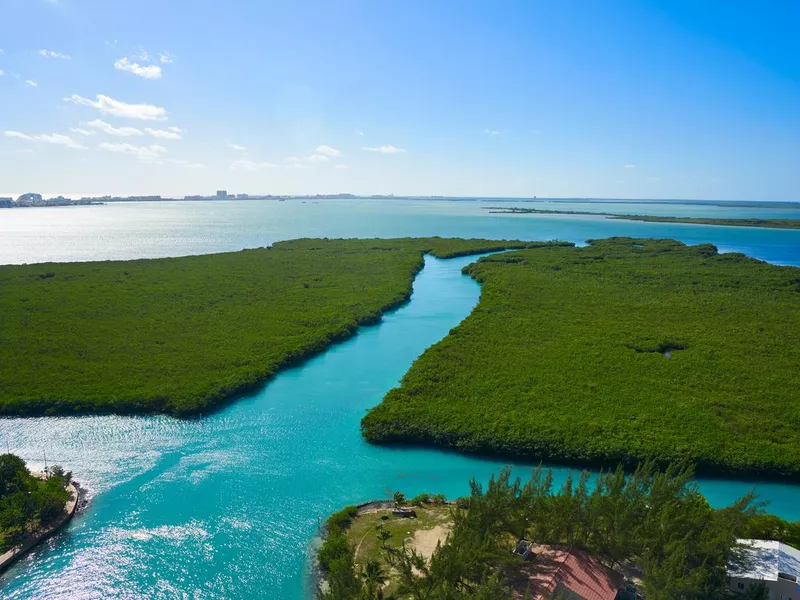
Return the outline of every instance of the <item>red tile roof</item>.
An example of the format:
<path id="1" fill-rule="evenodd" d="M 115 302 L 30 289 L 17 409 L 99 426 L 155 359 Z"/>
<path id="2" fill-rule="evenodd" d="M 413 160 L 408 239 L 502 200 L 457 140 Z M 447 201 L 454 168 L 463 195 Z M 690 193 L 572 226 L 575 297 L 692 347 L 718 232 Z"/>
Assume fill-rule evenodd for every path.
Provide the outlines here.
<path id="1" fill-rule="evenodd" d="M 524 597 L 525 591 L 530 590 L 535 600 L 546 600 L 560 587 L 567 589 L 585 600 L 614 600 L 623 582 L 622 575 L 605 567 L 593 557 L 583 552 L 572 550 L 560 550 L 545 546 L 533 546 L 536 556 L 532 561 L 525 564 L 523 580 L 515 588 L 515 596 Z"/>

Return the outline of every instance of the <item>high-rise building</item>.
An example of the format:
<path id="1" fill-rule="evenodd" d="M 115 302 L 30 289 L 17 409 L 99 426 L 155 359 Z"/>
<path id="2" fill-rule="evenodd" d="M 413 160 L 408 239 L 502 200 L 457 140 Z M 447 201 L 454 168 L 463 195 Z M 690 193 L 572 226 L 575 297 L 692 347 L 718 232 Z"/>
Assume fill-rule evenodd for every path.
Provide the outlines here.
<path id="1" fill-rule="evenodd" d="M 228 195 L 226 190 L 218 190 L 216 193 L 216 198 L 222 200 L 227 199 Z"/>

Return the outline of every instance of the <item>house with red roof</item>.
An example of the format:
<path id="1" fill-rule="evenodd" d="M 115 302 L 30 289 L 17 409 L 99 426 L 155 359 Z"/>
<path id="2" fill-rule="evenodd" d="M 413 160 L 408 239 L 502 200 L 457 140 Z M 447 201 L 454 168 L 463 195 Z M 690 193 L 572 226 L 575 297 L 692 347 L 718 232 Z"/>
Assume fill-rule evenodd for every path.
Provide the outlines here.
<path id="1" fill-rule="evenodd" d="M 514 578 L 514 600 L 521 600 L 527 596 L 535 600 L 547 600 L 557 592 L 564 593 L 575 600 L 615 600 L 624 582 L 623 575 L 604 566 L 596 559 L 587 553 L 571 549 L 559 549 L 542 545 L 531 545 L 531 559 L 523 564 L 519 578 Z"/>

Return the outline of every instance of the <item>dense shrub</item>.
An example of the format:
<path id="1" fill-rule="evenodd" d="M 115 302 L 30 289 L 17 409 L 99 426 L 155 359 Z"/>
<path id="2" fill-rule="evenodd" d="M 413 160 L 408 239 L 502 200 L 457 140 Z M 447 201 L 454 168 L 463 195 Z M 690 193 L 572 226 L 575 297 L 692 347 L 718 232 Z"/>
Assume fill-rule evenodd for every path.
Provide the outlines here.
<path id="1" fill-rule="evenodd" d="M 522 242 L 429 238 L 384 240 L 299 240 L 277 243 L 271 248 L 219 254 L 166 259 L 12 266 L 0 266 L 0 414 L 44 414 L 86 412 L 168 412 L 179 415 L 201 412 L 268 379 L 281 369 L 328 348 L 334 342 L 353 335 L 359 325 L 378 322 L 382 313 L 409 299 L 413 277 L 423 265 L 423 251 L 444 257 L 530 245 Z"/>
<path id="2" fill-rule="evenodd" d="M 770 265 L 750 258 L 718 254 L 712 245 L 689 246 L 670 240 L 616 238 L 592 241 L 586 248 L 546 247 L 485 257 L 465 270 L 483 284 L 481 300 L 471 315 L 419 358 L 402 380 L 362 421 L 363 433 L 371 442 L 414 442 L 444 446 L 467 452 L 493 453 L 529 459 L 548 459 L 587 464 L 634 463 L 652 456 L 664 463 L 689 457 L 701 470 L 800 475 L 800 296 L 796 290 L 800 269 Z"/>

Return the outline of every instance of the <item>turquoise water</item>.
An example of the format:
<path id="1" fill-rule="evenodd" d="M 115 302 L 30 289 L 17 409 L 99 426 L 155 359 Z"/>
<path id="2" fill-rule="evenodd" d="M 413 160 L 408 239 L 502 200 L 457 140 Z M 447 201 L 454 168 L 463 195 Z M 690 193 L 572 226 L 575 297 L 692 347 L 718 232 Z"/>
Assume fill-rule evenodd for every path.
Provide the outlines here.
<path id="1" fill-rule="evenodd" d="M 474 257 L 442 261 L 430 258 L 417 279 L 411 302 L 359 334 L 300 367 L 283 373 L 261 391 L 203 419 L 180 421 L 166 417 L 91 417 L 0 420 L 0 443 L 38 467 L 45 449 L 49 460 L 71 468 L 90 490 L 92 503 L 65 531 L 5 575 L 2 596 L 12 598 L 299 598 L 308 597 L 309 542 L 317 532 L 317 521 L 344 504 L 388 496 L 397 489 L 411 495 L 424 491 L 444 493 L 452 497 L 466 493 L 471 476 L 484 480 L 506 463 L 429 450 L 378 448 L 363 443 L 358 428 L 360 417 L 396 383 L 416 357 L 468 314 L 479 297 L 479 285 L 459 273 Z M 670 236 L 692 242 L 706 241 L 780 263 L 799 263 L 800 232 L 623 223 L 587 219 L 490 216 L 450 203 L 418 206 L 419 202 L 400 202 L 387 208 L 365 202 L 344 208 L 334 220 L 334 204 L 323 207 L 329 227 L 305 205 L 244 203 L 231 204 L 124 205 L 78 209 L 31 209 L 11 225 L 0 215 L 4 263 L 64 259 L 78 255 L 97 259 L 180 254 L 254 246 L 299 235 L 442 235 L 582 239 L 617 234 Z M 800 520 L 799 486 L 778 483 L 702 480 L 701 487 L 715 506 L 725 505 L 755 487 L 776 514 Z M 37 222 L 51 223 L 35 242 L 30 236 Z M 516 465 L 523 477 L 531 465 Z M 568 471 L 557 469 L 558 480 Z"/>
<path id="2" fill-rule="evenodd" d="M 497 200 L 476 201 L 371 200 L 170 202 L 150 203 L 116 203 L 100 206 L 66 207 L 0 210 L 0 264 L 55 261 L 76 261 L 172 256 L 236 250 L 267 245 L 275 241 L 300 237 L 354 237 L 445 236 L 536 239 L 562 239 L 582 244 L 586 239 L 621 235 L 676 238 L 689 243 L 712 242 L 725 251 L 743 251 L 761 259 L 783 264 L 800 262 L 800 231 L 618 221 L 590 215 L 512 215 L 490 214 L 483 208 L 497 204 Z M 589 205 L 584 202 L 562 202 L 547 204 L 504 203 L 504 205 L 551 207 L 561 210 L 600 210 L 606 212 L 726 217 L 800 218 L 800 204 L 794 209 L 710 206 L 703 204 L 651 204 L 621 203 Z"/>

